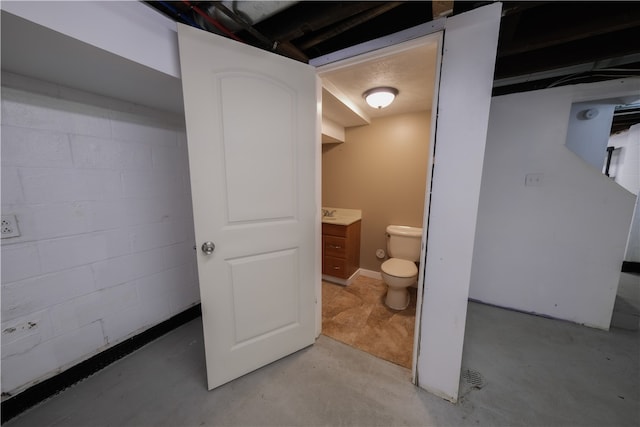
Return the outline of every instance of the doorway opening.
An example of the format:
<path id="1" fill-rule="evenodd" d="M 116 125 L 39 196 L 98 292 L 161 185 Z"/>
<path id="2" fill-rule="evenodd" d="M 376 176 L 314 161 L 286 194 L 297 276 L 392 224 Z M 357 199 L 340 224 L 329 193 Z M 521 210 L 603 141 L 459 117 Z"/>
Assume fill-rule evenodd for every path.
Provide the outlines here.
<path id="1" fill-rule="evenodd" d="M 330 271 L 323 271 L 322 294 L 322 334 L 409 369 L 415 365 L 416 346 L 422 290 L 422 269 L 415 285 L 409 288 L 409 306 L 403 310 L 393 310 L 384 304 L 387 287 L 381 276 L 381 264 L 388 259 L 386 229 L 387 225 L 402 225 L 422 228 L 421 249 L 425 247 L 425 225 L 428 212 L 434 142 L 441 34 L 435 33 L 421 38 L 317 68 L 323 87 L 322 205 L 326 210 L 343 209 L 360 211 L 361 216 L 358 265 L 356 273 L 347 278 L 332 280 Z M 362 95 L 366 90 L 379 86 L 392 86 L 400 91 L 392 105 L 382 109 L 374 109 L 366 105 Z"/>

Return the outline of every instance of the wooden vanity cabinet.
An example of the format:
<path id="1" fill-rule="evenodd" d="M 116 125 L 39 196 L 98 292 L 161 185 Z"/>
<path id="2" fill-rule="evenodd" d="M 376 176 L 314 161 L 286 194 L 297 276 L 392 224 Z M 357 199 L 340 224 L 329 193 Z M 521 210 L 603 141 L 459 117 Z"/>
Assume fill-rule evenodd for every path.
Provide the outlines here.
<path id="1" fill-rule="evenodd" d="M 343 225 L 322 223 L 322 242 L 323 246 L 322 257 L 322 274 L 343 279 L 347 279 L 359 269 L 360 250 L 361 221 L 359 220 L 349 225 Z"/>

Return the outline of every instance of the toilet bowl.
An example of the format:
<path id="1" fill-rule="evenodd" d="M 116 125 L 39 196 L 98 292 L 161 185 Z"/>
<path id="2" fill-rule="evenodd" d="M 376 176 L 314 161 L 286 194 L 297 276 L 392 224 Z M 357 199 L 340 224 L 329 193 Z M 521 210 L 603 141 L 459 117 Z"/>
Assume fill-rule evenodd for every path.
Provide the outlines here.
<path id="1" fill-rule="evenodd" d="M 389 307 L 396 310 L 403 310 L 407 308 L 410 301 L 410 297 L 407 288 L 417 282 L 418 270 L 414 262 L 396 258 L 392 258 L 382 263 L 381 270 L 383 281 L 387 284 L 388 288 L 385 300 L 385 304 Z"/>
<path id="2" fill-rule="evenodd" d="M 388 287 L 387 293 L 385 299 L 385 304 L 390 308 L 397 310 L 403 310 L 407 308 L 410 301 L 410 297 L 407 288 L 417 282 L 418 270 L 416 263 L 419 259 L 420 253 L 420 246 L 422 235 L 422 228 L 397 225 L 389 225 L 386 230 L 387 238 L 387 249 L 388 253 L 391 258 L 385 261 L 381 266 L 381 273 L 383 280 Z"/>

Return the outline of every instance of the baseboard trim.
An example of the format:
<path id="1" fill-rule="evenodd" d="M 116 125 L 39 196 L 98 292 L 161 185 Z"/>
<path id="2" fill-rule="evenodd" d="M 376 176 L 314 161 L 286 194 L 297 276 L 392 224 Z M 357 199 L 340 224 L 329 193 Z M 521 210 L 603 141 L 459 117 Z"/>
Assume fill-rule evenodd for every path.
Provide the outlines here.
<path id="1" fill-rule="evenodd" d="M 375 279 L 382 280 L 382 276 L 380 271 L 374 271 L 366 269 L 360 269 L 360 274 L 366 277 L 367 277 Z"/>
<path id="2" fill-rule="evenodd" d="M 31 387 L 1 403 L 1 422 L 4 423 L 40 402 L 56 394 L 83 379 L 104 368 L 123 357 L 176 328 L 200 316 L 202 306 L 198 304 L 120 343 L 115 345 L 84 361 L 77 364 L 66 370 Z"/>
<path id="3" fill-rule="evenodd" d="M 323 274 L 322 276 L 322 280 L 337 284 L 344 286 L 347 286 L 351 284 L 360 274 L 361 269 L 357 269 L 349 278 L 345 279 L 339 278 L 332 276 Z"/>
<path id="4" fill-rule="evenodd" d="M 640 273 L 640 262 L 624 261 L 623 260 L 622 268 L 621 272 L 632 273 Z"/>

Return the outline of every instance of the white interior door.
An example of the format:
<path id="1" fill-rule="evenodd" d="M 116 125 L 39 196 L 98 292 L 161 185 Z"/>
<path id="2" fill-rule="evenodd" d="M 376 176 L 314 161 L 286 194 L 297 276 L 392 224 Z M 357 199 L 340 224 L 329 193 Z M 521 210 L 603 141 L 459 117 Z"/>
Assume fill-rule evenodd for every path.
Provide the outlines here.
<path id="1" fill-rule="evenodd" d="M 316 70 L 310 66 L 180 24 L 178 32 L 187 131 L 206 357 L 208 386 L 212 389 L 313 343 L 315 338 L 315 283 L 318 240 L 315 223 L 319 209 L 316 205 L 316 153 L 319 142 Z M 215 244 L 213 252 L 207 255 L 200 246 L 209 241 Z"/>

